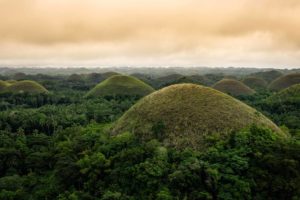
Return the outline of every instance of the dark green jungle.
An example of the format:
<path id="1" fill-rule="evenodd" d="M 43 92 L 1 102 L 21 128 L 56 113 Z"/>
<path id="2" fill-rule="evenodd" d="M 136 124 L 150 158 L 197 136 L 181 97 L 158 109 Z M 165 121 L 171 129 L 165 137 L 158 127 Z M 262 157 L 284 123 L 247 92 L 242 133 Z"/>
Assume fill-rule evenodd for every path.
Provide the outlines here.
<path id="1" fill-rule="evenodd" d="M 187 74 L 181 71 L 161 73 L 153 71 L 138 72 L 111 71 L 88 73 L 74 70 L 69 73 L 51 74 L 42 71 L 36 75 L 28 71 L 20 71 L 12 73 L 1 73 L 0 80 L 0 200 L 7 200 L 136 200 L 229 200 L 233 199 L 280 200 L 300 200 L 300 82 L 289 83 L 290 79 L 281 78 L 288 75 L 300 76 L 298 72 L 281 70 L 258 71 L 260 72 L 236 70 L 229 73 L 214 71 L 206 73 L 198 73 Z M 143 103 L 145 96 L 155 94 L 154 90 L 159 90 L 162 94 L 169 85 L 189 83 L 210 88 L 222 79 L 235 79 L 241 86 L 228 89 L 231 91 L 246 87 L 253 92 L 244 94 L 240 91 L 228 92 L 208 89 L 223 98 L 223 94 L 231 101 L 240 101 L 255 109 L 255 113 L 271 120 L 278 131 L 255 122 L 238 129 L 233 128 L 226 131 L 211 131 L 211 127 L 220 127 L 219 122 L 212 113 L 208 122 L 189 116 L 190 124 L 177 124 L 182 118 L 186 119 L 187 110 L 207 105 L 189 104 L 173 116 L 171 112 L 161 113 L 166 118 L 172 115 L 172 120 L 166 121 L 162 120 L 145 124 L 132 121 L 125 113 L 130 109 L 131 114 L 138 109 L 131 107 L 138 103 Z M 199 145 L 174 146 L 168 139 L 179 141 L 183 138 L 188 143 L 193 141 L 195 135 L 202 135 Z M 196 122 L 207 128 L 207 132 L 193 129 L 194 133 L 185 132 L 185 126 L 190 130 Z M 140 117 L 145 120 L 160 108 L 154 106 L 149 112 L 145 109 Z M 121 118 L 125 130 L 115 133 L 115 126 Z M 226 123 L 226 115 L 233 111 L 224 104 L 221 109 L 228 109 L 222 114 Z M 96 95 L 87 95 L 91 91 L 105 87 L 105 93 L 99 90 Z M 132 127 L 136 125 L 142 133 L 133 129 L 126 130 L 126 123 Z M 125 78 L 109 79 L 120 74 L 126 74 Z M 210 114 L 200 110 L 197 116 Z M 254 76 L 259 84 L 251 84 Z M 233 119 L 238 124 L 242 118 L 237 117 Z M 108 79 L 100 88 L 95 86 Z M 178 130 L 174 136 L 172 128 Z M 178 101 L 184 97 L 179 97 L 173 101 Z M 220 108 L 216 106 L 210 110 Z"/>

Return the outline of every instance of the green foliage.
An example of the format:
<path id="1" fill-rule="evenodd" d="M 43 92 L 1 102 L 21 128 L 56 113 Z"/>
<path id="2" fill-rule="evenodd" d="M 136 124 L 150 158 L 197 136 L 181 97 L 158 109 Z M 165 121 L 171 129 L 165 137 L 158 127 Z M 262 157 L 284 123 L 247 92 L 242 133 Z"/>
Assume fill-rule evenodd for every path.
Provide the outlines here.
<path id="1" fill-rule="evenodd" d="M 299 83 L 276 93 L 266 92 L 267 91 L 262 92 L 262 91 L 250 97 L 242 97 L 241 100 L 254 107 L 261 111 L 273 120 L 277 124 L 281 126 L 285 126 L 289 128 L 289 132 L 293 134 L 300 130 L 300 96 Z"/>
<path id="2" fill-rule="evenodd" d="M 166 136 L 164 136 L 165 134 L 165 128 L 166 128 L 165 124 L 161 121 L 160 121 L 156 123 L 152 126 L 152 131 L 155 137 L 155 138 L 159 139 L 163 139 L 162 138 Z"/>
<path id="3" fill-rule="evenodd" d="M 5 81 L 0 80 L 0 93 L 4 92 L 9 85 L 10 84 Z"/>
<path id="4" fill-rule="evenodd" d="M 45 133 L 49 135 L 53 134 L 58 129 L 70 127 L 76 125 L 86 125 L 92 121 L 101 122 L 111 122 L 121 116 L 123 112 L 127 110 L 136 100 L 134 99 L 107 100 L 103 99 L 86 100 L 84 103 L 82 101 L 76 102 L 68 105 L 60 104 L 45 105 L 38 108 L 21 108 L 9 109 L 5 111 L 0 113 L 0 130 L 8 130 L 12 132 L 17 132 L 18 128 L 22 128 L 26 134 L 30 134 L 35 131 L 41 132 Z"/>
<path id="5" fill-rule="evenodd" d="M 17 136 L 2 134 L 2 146 L 9 146 L 19 152 L 23 162 L 12 162 L 12 155 L 5 153 L 6 158 L 1 158 L 2 162 L 1 167 L 6 166 L 5 173 L 0 176 L 0 198 L 5 199 L 121 199 L 131 200 L 148 199 L 189 199 L 193 200 L 200 199 L 293 199 L 300 197 L 299 185 L 300 181 L 300 143 L 296 139 L 290 138 L 283 139 L 269 129 L 253 126 L 249 129 L 234 132 L 226 139 L 220 140 L 220 135 L 213 135 L 206 139 L 209 145 L 206 151 L 201 151 L 186 149 L 182 151 L 164 146 L 156 140 L 144 142 L 129 132 L 113 137 L 109 136 L 109 127 L 96 124 L 92 124 L 85 128 L 74 127 L 63 130 L 50 137 L 43 135 L 26 136 L 21 134 Z M 45 153 L 50 156 L 45 157 Z M 12 171 L 16 175 L 11 175 Z M 44 165 L 40 163 L 49 163 Z M 32 165 L 34 162 L 37 166 Z"/>
<path id="6" fill-rule="evenodd" d="M 262 111 L 283 127 L 284 131 L 292 134 L 283 138 L 275 131 L 279 129 L 259 112 L 226 95 L 204 87 L 191 85 L 167 88 L 140 101 L 133 109 L 141 109 L 137 118 L 132 118 L 123 125 L 128 127 L 133 123 L 139 123 L 142 128 L 138 131 L 122 131 L 117 135 L 113 135 L 114 122 L 136 101 L 136 97 L 101 98 L 85 99 L 83 95 L 101 79 L 114 73 L 88 75 L 79 70 L 75 76 L 57 76 L 16 74 L 14 78 L 35 80 L 44 85 L 52 92 L 48 94 L 8 93 L 0 95 L 0 200 L 36 200 L 49 199 L 72 200 L 141 200 L 180 200 L 193 200 L 270 199 L 279 200 L 300 199 L 300 154 L 299 107 L 298 90 L 295 86 L 274 95 L 269 91 L 262 90 L 251 96 L 239 97 L 240 99 Z M 249 115 L 261 122 L 246 128 L 244 123 L 237 129 L 225 129 L 240 122 L 249 122 Z M 211 74 L 202 76 L 209 82 L 220 80 L 225 75 Z M 178 131 L 174 141 L 184 142 L 186 146 L 179 148 L 175 145 L 169 144 L 174 135 L 172 129 Z M 209 127 L 219 131 L 206 132 L 201 129 L 191 135 L 197 126 Z M 148 120 L 151 115 L 151 123 L 147 124 L 143 120 Z M 201 143 L 194 139 L 201 135 Z M 13 78 L 1 76 L 4 81 Z M 198 145 L 205 148 L 193 148 Z M 164 119 L 173 116 L 169 121 Z"/>

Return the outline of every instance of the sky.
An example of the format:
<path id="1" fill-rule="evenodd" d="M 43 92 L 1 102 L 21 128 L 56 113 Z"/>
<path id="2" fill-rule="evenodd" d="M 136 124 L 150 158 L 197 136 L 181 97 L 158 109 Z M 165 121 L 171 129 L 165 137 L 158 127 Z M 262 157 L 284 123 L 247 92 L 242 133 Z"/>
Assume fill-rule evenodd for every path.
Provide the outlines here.
<path id="1" fill-rule="evenodd" d="M 173 66 L 242 67 L 264 67 L 285 68 L 300 67 L 300 0 L 294 0 L 0 0 L 0 65 L 45 65 L 58 66 L 62 65 L 71 66 L 150 66 L 154 67 L 167 66 Z"/>

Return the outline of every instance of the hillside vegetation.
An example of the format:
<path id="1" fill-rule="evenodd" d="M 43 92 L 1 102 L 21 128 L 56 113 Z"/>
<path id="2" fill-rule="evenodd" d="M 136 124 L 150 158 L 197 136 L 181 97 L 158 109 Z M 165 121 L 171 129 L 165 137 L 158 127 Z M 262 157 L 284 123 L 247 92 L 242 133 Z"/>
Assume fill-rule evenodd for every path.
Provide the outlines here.
<path id="1" fill-rule="evenodd" d="M 4 92 L 4 91 L 9 85 L 7 82 L 0 80 L 0 92 Z"/>
<path id="2" fill-rule="evenodd" d="M 130 76 L 120 75 L 116 75 L 111 77 L 100 83 L 87 93 L 87 97 L 96 97 L 117 96 L 144 96 L 154 91 L 154 89 L 150 86 L 142 81 L 136 78 Z"/>
<path id="3" fill-rule="evenodd" d="M 271 100 L 275 102 L 282 101 L 299 101 L 300 103 L 300 84 L 295 84 L 297 85 L 293 85 L 275 94 L 268 99 Z"/>
<path id="4" fill-rule="evenodd" d="M 216 133 L 222 133 L 225 135 L 231 131 L 242 129 L 253 124 L 269 127 L 281 135 L 280 129 L 271 121 L 256 110 L 237 100 L 229 96 L 211 88 L 192 84 L 179 84 L 167 87 L 151 94 L 141 100 L 122 116 L 115 126 L 113 132 L 117 134 L 127 131 L 133 132 L 143 139 L 147 140 L 153 138 L 159 139 L 167 145 L 174 146 L 179 148 L 188 147 L 192 147 L 198 149 L 202 149 L 206 145 L 202 142 L 206 136 Z"/>
<path id="5" fill-rule="evenodd" d="M 49 91 L 43 87 L 43 86 L 38 83 L 34 81 L 26 80 L 22 81 L 19 81 L 8 86 L 6 90 L 9 92 L 14 93 L 46 93 Z"/>
<path id="6" fill-rule="evenodd" d="M 294 130 L 300 129 L 300 84 L 296 84 L 285 89 L 280 91 L 281 92 L 276 93 L 262 102 L 262 109 L 267 111 L 270 113 L 272 113 L 272 117 L 278 124 L 287 126 L 289 127 L 291 132 L 297 132 Z"/>
<path id="7" fill-rule="evenodd" d="M 289 87 L 295 84 L 299 84 L 300 82 L 300 73 L 292 73 L 294 74 L 290 74 L 283 76 L 282 76 L 273 81 L 269 86 L 269 89 L 276 91 L 280 91 L 281 90 Z"/>
<path id="8" fill-rule="evenodd" d="M 233 96 L 240 96 L 247 95 L 251 95 L 255 93 L 255 91 L 247 86 L 241 82 L 237 80 L 229 79 L 222 79 L 214 85 L 213 84 L 213 88 L 222 92 L 229 94 Z"/>
<path id="9" fill-rule="evenodd" d="M 13 84 L 17 82 L 16 80 L 6 80 L 8 81 L 4 81 L 10 84 Z"/>
<path id="10" fill-rule="evenodd" d="M 230 96 L 210 88 L 190 84 L 174 85 L 153 93 L 139 100 L 135 97 L 85 98 L 85 94 L 101 81 L 103 72 L 116 71 L 126 73 L 133 72 L 156 86 L 155 78 L 178 72 L 188 78 L 178 79 L 183 82 L 190 81 L 191 76 L 200 73 L 194 80 L 205 80 L 210 86 L 228 75 L 234 75 L 239 80 L 260 69 L 240 69 L 228 68 L 229 73 L 222 74 L 222 69 L 211 69 L 200 69 L 196 68 L 172 69 L 151 68 L 143 71 L 128 67 L 121 71 L 115 68 L 91 69 L 77 68 L 73 71 L 68 68 L 53 69 L 43 68 L 24 68 L 23 75 L 18 68 L 5 68 L 0 74 L 0 80 L 10 80 L 15 78 L 37 81 L 52 93 L 0 93 L 0 200 L 222 200 L 295 200 L 300 198 L 300 102 L 297 98 L 299 89 L 294 86 L 284 91 L 276 93 L 266 90 L 259 90 L 253 95 L 238 98 L 260 111 L 282 127 L 288 138 L 271 122 L 260 113 Z M 292 72 L 286 69 L 284 73 Z"/>

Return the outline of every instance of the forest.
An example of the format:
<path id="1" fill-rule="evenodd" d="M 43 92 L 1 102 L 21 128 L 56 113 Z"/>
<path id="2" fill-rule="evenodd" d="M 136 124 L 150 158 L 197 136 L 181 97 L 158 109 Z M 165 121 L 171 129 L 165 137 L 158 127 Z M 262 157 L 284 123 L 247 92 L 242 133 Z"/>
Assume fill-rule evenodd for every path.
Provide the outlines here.
<path id="1" fill-rule="evenodd" d="M 135 79 L 118 77 L 120 72 L 82 73 L 77 71 L 71 74 L 32 74 L 24 72 L 2 73 L 0 78 L 10 89 L 0 89 L 0 200 L 48 200 L 52 199 L 65 200 L 211 200 L 252 199 L 263 200 L 267 199 L 292 200 L 300 199 L 300 76 L 284 78 L 295 72 L 279 71 L 255 72 L 250 70 L 245 72 L 233 72 L 229 75 L 222 72 L 189 75 L 176 73 L 168 73 L 158 76 L 159 72 L 148 73 L 139 71 L 130 75 Z M 177 85 L 185 85 L 181 91 L 185 92 L 184 87 L 196 87 L 215 96 L 215 90 L 221 99 L 217 106 L 224 120 L 235 120 L 238 127 L 244 113 L 237 117 L 226 106 L 218 107 L 223 102 L 238 102 L 237 112 L 245 108 L 249 112 L 255 109 L 254 115 L 264 116 L 258 123 L 250 123 L 242 128 L 218 131 L 223 124 L 208 113 L 196 113 L 190 123 L 178 132 L 172 132 L 172 127 L 181 126 L 182 116 L 189 116 L 184 110 L 168 121 L 169 113 L 164 116 L 163 109 L 159 110 L 160 102 L 150 102 L 147 95 L 157 94 L 163 103 L 176 102 L 177 98 L 183 101 L 181 97 L 162 99 L 164 88 L 171 87 L 170 96 Z M 184 141 L 178 145 L 179 135 L 198 123 L 197 128 L 201 128 L 208 114 L 210 120 L 207 134 L 203 131 L 195 131 L 205 136 L 200 138 L 184 134 Z M 152 124 L 146 124 L 143 117 L 158 114 L 165 118 Z M 22 80 L 29 80 L 43 87 L 44 92 L 37 92 L 27 85 L 33 84 Z M 225 79 L 235 80 L 217 87 L 213 87 Z M 197 110 L 198 103 L 191 103 L 187 109 Z M 202 140 L 195 146 L 189 145 L 193 139 Z M 246 77 L 256 78 L 251 80 L 246 87 Z M 128 87 L 120 92 L 119 85 Z M 94 87 L 102 92 L 90 92 Z M 194 95 L 186 99 L 193 102 Z M 151 105 L 156 105 L 147 109 L 147 101 Z M 267 126 L 261 124 L 265 117 Z M 141 113 L 134 118 L 139 108 Z M 121 124 L 119 129 L 115 128 L 117 123 Z M 292 83 L 281 83 L 288 80 Z"/>

